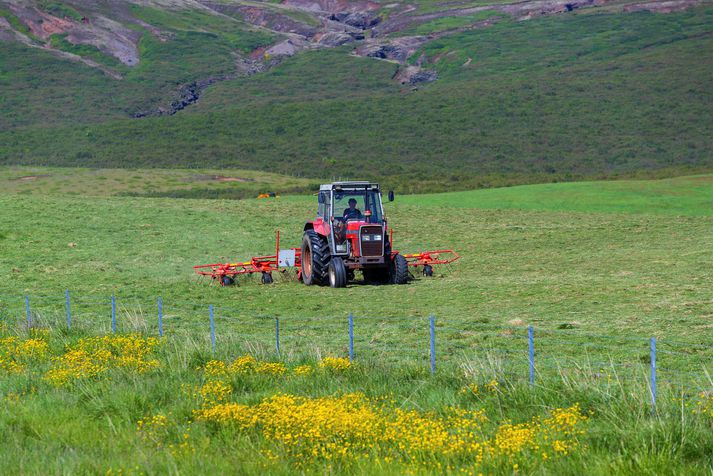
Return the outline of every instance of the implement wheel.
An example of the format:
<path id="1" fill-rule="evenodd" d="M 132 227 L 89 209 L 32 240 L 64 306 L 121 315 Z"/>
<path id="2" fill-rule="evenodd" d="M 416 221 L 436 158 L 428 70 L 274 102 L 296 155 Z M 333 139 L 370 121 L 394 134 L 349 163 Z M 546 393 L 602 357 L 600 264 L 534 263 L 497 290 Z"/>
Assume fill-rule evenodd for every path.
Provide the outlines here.
<path id="1" fill-rule="evenodd" d="M 309 285 L 319 285 L 324 284 L 327 276 L 327 270 L 330 260 L 330 253 L 327 241 L 313 230 L 308 230 L 304 233 L 301 250 L 301 274 L 304 284 Z"/>
<path id="2" fill-rule="evenodd" d="M 328 273 L 329 283 L 332 288 L 341 288 L 346 287 L 347 283 L 347 272 L 342 258 L 337 257 L 333 257 L 329 265 L 328 269 Z"/>
<path id="3" fill-rule="evenodd" d="M 406 284 L 409 278 L 408 265 L 406 259 L 402 255 L 398 254 L 393 258 L 390 270 L 391 284 Z"/>

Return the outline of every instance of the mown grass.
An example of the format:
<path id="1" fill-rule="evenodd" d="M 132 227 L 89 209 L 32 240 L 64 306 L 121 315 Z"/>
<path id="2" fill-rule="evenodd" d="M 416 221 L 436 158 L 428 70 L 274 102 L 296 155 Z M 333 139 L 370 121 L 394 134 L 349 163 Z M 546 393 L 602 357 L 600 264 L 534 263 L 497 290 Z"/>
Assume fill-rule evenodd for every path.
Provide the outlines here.
<path id="1" fill-rule="evenodd" d="M 516 210 L 536 206 L 536 190 L 524 186 L 501 191 L 507 210 L 476 208 L 495 204 L 490 191 L 473 192 L 467 199 L 451 200 L 449 195 L 419 198 L 398 196 L 385 210 L 395 231 L 394 246 L 401 251 L 453 248 L 464 257 L 433 279 L 420 278 L 406 287 L 353 285 L 344 290 L 305 287 L 291 281 L 268 287 L 245 281 L 237 288 L 210 286 L 193 274 L 192 265 L 239 260 L 273 251 L 275 230 L 282 230 L 282 247 L 300 246 L 302 225 L 315 214 L 315 197 L 283 197 L 276 200 L 223 201 L 117 198 L 97 198 L 1 195 L 3 221 L 0 293 L 15 296 L 19 316 L 23 314 L 22 295 L 49 296 L 60 306 L 65 288 L 80 298 L 117 296 L 139 299 L 152 309 L 159 294 L 168 302 L 193 303 L 201 310 L 210 303 L 239 309 L 238 315 L 283 317 L 364 316 L 425 317 L 433 313 L 446 325 L 456 327 L 471 320 L 500 326 L 516 320 L 553 330 L 564 324 L 585 331 L 608 334 L 614 331 L 645 337 L 657 336 L 705 338 L 706 316 L 711 315 L 710 270 L 700 264 L 709 259 L 713 229 L 707 199 L 691 201 L 689 187 L 695 178 L 648 185 L 670 193 L 670 200 L 650 199 L 648 211 L 642 208 L 641 182 L 621 182 L 619 195 L 611 193 L 612 184 L 601 185 L 601 195 L 589 184 L 582 184 L 580 196 L 594 197 L 590 211 L 571 197 L 577 196 L 576 185 L 563 184 L 558 198 L 547 185 L 541 186 L 542 196 L 554 197 L 539 210 Z M 630 213 L 591 213 L 600 210 L 621 210 L 619 203 L 628 196 L 638 197 Z M 670 213 L 690 206 L 691 213 Z M 609 206 L 603 202 L 608 193 L 613 199 Z"/>

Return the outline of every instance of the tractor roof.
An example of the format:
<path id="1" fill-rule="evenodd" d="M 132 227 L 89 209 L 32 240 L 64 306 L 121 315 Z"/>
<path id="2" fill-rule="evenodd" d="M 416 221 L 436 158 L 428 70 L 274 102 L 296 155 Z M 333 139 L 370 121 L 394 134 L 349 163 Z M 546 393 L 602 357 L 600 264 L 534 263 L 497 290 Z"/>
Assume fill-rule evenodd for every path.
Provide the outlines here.
<path id="1" fill-rule="evenodd" d="M 343 182 L 334 182 L 330 184 L 323 184 L 320 186 L 320 190 L 330 190 L 340 188 L 344 189 L 365 188 L 372 188 L 379 189 L 379 185 L 376 183 L 365 181 L 345 181 Z"/>

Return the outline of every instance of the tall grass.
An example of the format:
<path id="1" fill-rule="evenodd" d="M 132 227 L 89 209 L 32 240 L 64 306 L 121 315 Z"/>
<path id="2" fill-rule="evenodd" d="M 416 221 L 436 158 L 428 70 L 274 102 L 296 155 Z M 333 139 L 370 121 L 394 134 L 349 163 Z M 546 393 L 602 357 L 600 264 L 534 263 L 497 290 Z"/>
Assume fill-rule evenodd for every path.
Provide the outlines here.
<path id="1" fill-rule="evenodd" d="M 382 461 L 376 452 L 349 465 L 321 460 L 296 462 L 260 433 L 198 420 L 193 411 L 201 405 L 194 393 L 208 381 L 203 369 L 209 361 L 217 359 L 230 363 L 241 354 L 227 345 L 212 356 L 203 342 L 190 335 L 162 339 L 155 353 L 160 367 L 142 374 L 119 369 L 57 388 L 43 379 L 43 374 L 56 363 L 49 359 L 34 361 L 24 373 L 0 374 L 0 396 L 4 401 L 0 415 L 1 452 L 6 471 L 39 474 L 63 472 L 127 472 L 168 473 L 237 471 L 244 474 L 286 474 L 299 470 L 307 473 L 394 474 L 409 470 L 419 474 L 440 473 L 437 464 L 452 465 L 452 472 L 476 470 L 496 474 L 510 474 L 516 468 L 540 474 L 639 474 L 643 473 L 698 474 L 710 469 L 713 446 L 710 416 L 695 411 L 705 395 L 690 395 L 674 388 L 661 388 L 657 408 L 651 408 L 646 381 L 635 382 L 570 379 L 564 374 L 540 380 L 536 386 L 509 380 L 486 361 L 466 362 L 432 376 L 422 367 L 384 365 L 377 360 L 359 359 L 353 368 L 335 373 L 316 370 L 305 376 L 291 374 L 298 364 L 316 367 L 317 359 L 282 360 L 289 372 L 284 375 L 237 374 L 224 381 L 233 389 L 228 401 L 251 405 L 277 394 L 291 394 L 315 399 L 359 392 L 371 399 L 387 398 L 404 411 L 414 410 L 424 415 L 447 415 L 450 407 L 484 411 L 492 425 L 519 424 L 577 403 L 588 418 L 575 448 L 567 454 L 544 459 L 537 451 L 502 461 L 451 460 L 444 454 L 417 468 Z M 32 336 L 46 338 L 55 356 L 88 335 L 80 330 L 42 332 L 34 330 Z M 167 419 L 153 431 L 139 429 L 139 421 L 158 415 Z M 3 336 L 31 337 L 25 331 L 4 327 Z M 258 360 L 275 360 L 257 353 Z M 265 457 L 276 451 L 277 461 Z"/>

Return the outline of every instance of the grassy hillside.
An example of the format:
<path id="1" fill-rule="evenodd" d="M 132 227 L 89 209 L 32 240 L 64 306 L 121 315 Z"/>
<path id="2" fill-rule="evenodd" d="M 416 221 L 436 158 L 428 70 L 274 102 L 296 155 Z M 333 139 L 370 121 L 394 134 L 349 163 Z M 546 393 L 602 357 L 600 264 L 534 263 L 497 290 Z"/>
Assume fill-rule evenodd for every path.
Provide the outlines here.
<path id="1" fill-rule="evenodd" d="M 528 182 L 709 171 L 713 117 L 709 63 L 699 59 L 713 48 L 710 38 L 713 12 L 709 7 L 668 14 L 636 13 L 573 13 L 518 22 L 505 20 L 491 27 L 463 32 L 427 43 L 421 52 L 427 68 L 437 69 L 440 79 L 414 91 L 391 80 L 397 65 L 346 55 L 350 48 L 302 53 L 261 74 L 210 86 L 197 104 L 171 117 L 120 119 L 155 93 L 141 93 L 143 86 L 157 92 L 193 78 L 226 71 L 211 58 L 226 58 L 212 38 L 201 51 L 198 40 L 187 41 L 185 49 L 144 36 L 145 62 L 121 81 L 111 106 L 101 95 L 110 79 L 95 78 L 95 88 L 61 83 L 55 96 L 43 92 L 55 74 L 40 72 L 37 92 L 27 90 L 20 76 L 27 67 L 17 62 L 38 62 L 44 53 L 2 43 L 17 66 L 3 74 L 6 130 L 0 133 L 0 162 L 5 164 L 80 165 L 99 167 L 238 167 L 309 177 L 378 178 L 404 191 L 439 191 Z M 83 117 L 69 124 L 58 121 L 51 127 L 40 121 L 57 117 L 43 109 L 68 110 L 67 118 Z M 136 84 L 137 99 L 123 101 L 122 90 L 133 91 Z M 67 71 L 82 70 L 85 66 L 61 63 Z M 180 42 L 183 34 L 174 19 L 175 40 Z M 180 56 L 174 60 L 163 47 Z"/>
<path id="2" fill-rule="evenodd" d="M 235 54 L 246 54 L 258 47 L 272 43 L 277 37 L 267 32 L 259 30 L 237 19 L 212 15 L 199 10 L 176 8 L 156 8 L 124 3 L 116 5 L 96 5 L 92 2 L 83 9 L 81 14 L 101 13 L 125 22 L 124 26 L 137 35 L 140 60 L 137 66 L 128 66 L 92 45 L 74 44 L 66 40 L 67 35 L 54 34 L 48 42 L 59 50 L 81 55 L 105 65 L 123 79 L 116 79 L 95 68 L 56 55 L 44 48 L 32 47 L 14 41 L 0 41 L 0 106 L 5 112 L 0 118 L 0 129 L 7 130 L 29 126 L 41 128 L 65 126 L 75 129 L 80 125 L 129 118 L 138 113 L 167 106 L 179 96 L 179 88 L 196 81 L 214 77 L 236 75 Z M 0 15 L 30 34 L 9 8 L 0 3 Z M 80 156 L 67 160 L 59 165 L 91 165 Z"/>

